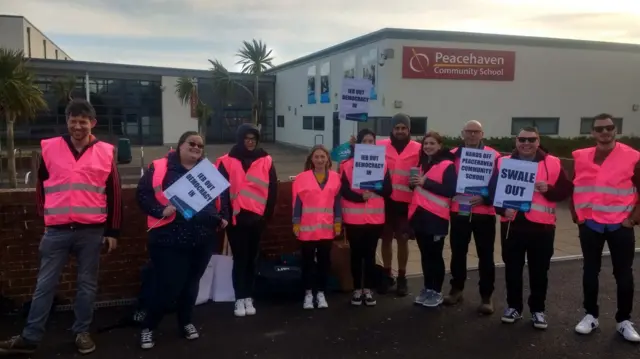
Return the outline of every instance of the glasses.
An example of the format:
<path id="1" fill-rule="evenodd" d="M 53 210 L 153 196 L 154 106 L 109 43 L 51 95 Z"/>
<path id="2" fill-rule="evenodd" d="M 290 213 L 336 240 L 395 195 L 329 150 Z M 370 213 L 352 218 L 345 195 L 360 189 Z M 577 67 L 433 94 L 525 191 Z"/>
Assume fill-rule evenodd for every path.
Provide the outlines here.
<path id="1" fill-rule="evenodd" d="M 194 147 L 198 147 L 199 149 L 203 149 L 205 145 L 194 142 L 188 142 L 188 145 L 193 148 Z"/>
<path id="2" fill-rule="evenodd" d="M 518 137 L 517 139 L 519 143 L 524 143 L 528 142 L 530 143 L 534 143 L 539 139 L 536 137 Z"/>
<path id="3" fill-rule="evenodd" d="M 596 132 L 601 133 L 605 130 L 607 130 L 607 132 L 612 132 L 616 129 L 615 125 L 607 125 L 605 126 L 594 126 L 593 129 Z"/>
<path id="4" fill-rule="evenodd" d="M 465 130 L 463 131 L 467 134 L 474 135 L 479 134 L 483 131 L 477 130 Z"/>
<path id="5" fill-rule="evenodd" d="M 256 138 L 254 137 L 245 137 L 245 141 L 250 142 L 256 142 Z"/>

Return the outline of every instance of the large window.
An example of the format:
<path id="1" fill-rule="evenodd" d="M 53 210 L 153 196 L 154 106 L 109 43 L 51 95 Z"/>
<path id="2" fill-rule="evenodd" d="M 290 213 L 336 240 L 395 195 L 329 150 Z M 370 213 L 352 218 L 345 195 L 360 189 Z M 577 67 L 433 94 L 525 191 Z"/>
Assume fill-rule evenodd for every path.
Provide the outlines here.
<path id="1" fill-rule="evenodd" d="M 593 117 L 583 117 L 582 119 L 581 117 L 580 128 L 580 133 L 581 135 L 590 134 L 592 129 Z M 616 126 L 616 130 L 618 134 L 621 134 L 623 130 L 623 118 L 613 118 L 612 120 L 615 126 Z"/>
<path id="2" fill-rule="evenodd" d="M 511 125 L 511 135 L 517 135 L 523 127 L 534 127 L 538 129 L 540 135 L 557 135 L 559 131 L 559 118 L 550 118 L 528 117 L 513 117 Z"/>

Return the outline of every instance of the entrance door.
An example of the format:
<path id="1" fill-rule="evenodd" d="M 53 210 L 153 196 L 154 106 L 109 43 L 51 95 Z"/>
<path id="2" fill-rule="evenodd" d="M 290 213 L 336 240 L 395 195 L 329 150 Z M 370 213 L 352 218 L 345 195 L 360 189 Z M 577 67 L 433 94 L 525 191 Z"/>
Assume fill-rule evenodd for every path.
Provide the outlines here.
<path id="1" fill-rule="evenodd" d="M 340 145 L 340 124 L 341 122 L 339 118 L 339 112 L 333 112 L 333 148 L 335 148 Z"/>

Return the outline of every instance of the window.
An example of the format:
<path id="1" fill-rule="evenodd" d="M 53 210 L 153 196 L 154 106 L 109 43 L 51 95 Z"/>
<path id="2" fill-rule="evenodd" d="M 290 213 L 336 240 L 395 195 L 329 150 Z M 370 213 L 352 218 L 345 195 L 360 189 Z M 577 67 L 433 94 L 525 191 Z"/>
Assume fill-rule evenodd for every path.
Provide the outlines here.
<path id="1" fill-rule="evenodd" d="M 582 135 L 589 134 L 591 133 L 593 117 L 583 117 L 581 118 L 580 127 L 580 134 Z M 615 123 L 617 134 L 621 134 L 623 130 L 623 118 L 612 118 L 614 125 Z"/>
<path id="2" fill-rule="evenodd" d="M 44 59 L 47 59 L 47 47 L 46 40 L 43 40 L 43 47 Z"/>
<path id="3" fill-rule="evenodd" d="M 28 52 L 28 56 L 30 59 L 32 55 L 31 48 L 31 28 L 29 27 L 28 26 L 26 30 L 27 32 L 27 40 Z"/>
<path id="4" fill-rule="evenodd" d="M 325 117 L 323 116 L 317 116 L 313 118 L 313 130 L 318 131 L 324 131 L 325 129 Z"/>
<path id="5" fill-rule="evenodd" d="M 281 115 L 278 115 L 277 118 L 277 127 L 283 128 L 284 126 L 285 117 Z"/>
<path id="6" fill-rule="evenodd" d="M 313 128 L 313 117 L 309 116 L 303 116 L 303 129 L 306 130 L 312 130 Z"/>
<path id="7" fill-rule="evenodd" d="M 425 117 L 411 117 L 411 122 L 410 135 L 413 136 L 420 136 L 424 135 L 427 131 L 427 118 Z"/>
<path id="8" fill-rule="evenodd" d="M 526 117 L 513 117 L 511 125 L 511 135 L 517 135 L 523 127 L 534 127 L 538 129 L 540 135 L 557 135 L 559 131 L 559 118 L 548 118 Z"/>

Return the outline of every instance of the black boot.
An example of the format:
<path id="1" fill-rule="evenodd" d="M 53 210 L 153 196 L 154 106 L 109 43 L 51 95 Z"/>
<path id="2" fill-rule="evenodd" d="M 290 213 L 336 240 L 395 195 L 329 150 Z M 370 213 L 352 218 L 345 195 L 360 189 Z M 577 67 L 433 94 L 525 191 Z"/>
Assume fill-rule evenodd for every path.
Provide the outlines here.
<path id="1" fill-rule="evenodd" d="M 397 279 L 397 286 L 396 290 L 397 294 L 399 297 L 403 297 L 408 295 L 408 285 L 406 276 L 399 276 Z"/>

